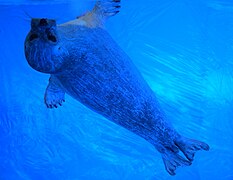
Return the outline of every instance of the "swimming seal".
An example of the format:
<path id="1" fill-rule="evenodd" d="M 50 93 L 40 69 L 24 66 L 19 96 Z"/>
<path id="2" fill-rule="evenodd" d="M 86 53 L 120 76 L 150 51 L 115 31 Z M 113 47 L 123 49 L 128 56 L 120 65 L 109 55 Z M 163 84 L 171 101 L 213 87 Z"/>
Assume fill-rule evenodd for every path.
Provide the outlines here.
<path id="1" fill-rule="evenodd" d="M 30 66 L 34 69 L 43 73 L 51 74 L 44 98 L 46 104 L 49 109 L 63 104 L 65 92 L 92 110 L 102 115 L 111 121 L 127 129 L 143 138 L 152 144 L 161 153 L 167 172 L 171 175 L 175 175 L 175 171 L 178 166 L 190 166 L 193 160 L 195 152 L 199 150 L 209 150 L 209 146 L 206 143 L 184 137 L 179 134 L 169 123 L 161 109 L 155 95 L 127 55 L 116 43 L 104 29 L 103 26 L 107 18 L 118 13 L 120 6 L 120 0 L 107 0 L 103 1 L 98 1 L 92 11 L 88 12 L 74 20 L 60 25 L 56 25 L 56 21 L 51 19 L 32 19 L 31 24 L 31 29 L 25 40 L 25 56 Z M 180 152 L 184 154 L 183 158 Z"/>

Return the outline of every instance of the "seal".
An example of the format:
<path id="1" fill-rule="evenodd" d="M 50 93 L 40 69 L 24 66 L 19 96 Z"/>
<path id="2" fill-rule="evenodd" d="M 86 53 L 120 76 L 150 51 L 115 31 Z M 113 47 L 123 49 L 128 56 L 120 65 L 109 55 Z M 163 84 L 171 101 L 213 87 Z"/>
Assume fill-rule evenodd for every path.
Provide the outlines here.
<path id="1" fill-rule="evenodd" d="M 187 138 L 181 135 L 172 127 L 161 108 L 156 96 L 126 53 L 121 49 L 104 28 L 105 21 L 119 12 L 120 4 L 120 0 L 107 0 L 103 1 L 97 1 L 92 11 L 88 12 L 74 20 L 65 23 L 60 25 L 56 25 L 56 21 L 51 19 L 32 19 L 31 24 L 31 29 L 26 38 L 25 43 L 25 56 L 30 66 L 37 71 L 51 75 L 45 92 L 44 101 L 48 108 L 56 108 L 64 102 L 65 92 L 89 108 L 105 117 L 111 121 L 125 128 L 143 138 L 153 145 L 161 154 L 167 172 L 171 175 L 175 175 L 175 171 L 178 166 L 190 166 L 193 160 L 195 152 L 199 150 L 209 150 L 209 146 L 205 143 L 200 141 Z"/>

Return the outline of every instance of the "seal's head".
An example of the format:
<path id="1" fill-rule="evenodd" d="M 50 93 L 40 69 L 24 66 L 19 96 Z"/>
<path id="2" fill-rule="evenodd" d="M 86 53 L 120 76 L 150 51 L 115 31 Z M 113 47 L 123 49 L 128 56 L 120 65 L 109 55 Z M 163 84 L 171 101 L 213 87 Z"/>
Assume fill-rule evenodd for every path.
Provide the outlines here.
<path id="1" fill-rule="evenodd" d="M 28 62 L 31 67 L 36 70 L 45 73 L 49 73 L 51 74 L 59 72 L 64 60 L 64 58 L 67 53 L 67 52 L 63 46 L 62 48 L 62 44 L 57 33 L 56 21 L 54 20 L 46 19 L 42 18 L 42 19 L 33 18 L 31 21 L 31 29 L 27 36 L 24 45 L 25 43 L 25 55 Z"/>

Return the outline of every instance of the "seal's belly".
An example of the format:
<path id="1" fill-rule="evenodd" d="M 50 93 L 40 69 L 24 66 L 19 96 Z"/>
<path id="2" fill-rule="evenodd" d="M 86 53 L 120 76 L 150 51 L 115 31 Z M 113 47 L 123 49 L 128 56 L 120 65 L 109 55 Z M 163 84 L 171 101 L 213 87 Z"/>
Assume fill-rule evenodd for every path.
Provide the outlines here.
<path id="1" fill-rule="evenodd" d="M 132 74 L 127 75 L 123 73 L 110 71 L 106 70 L 102 71 L 97 71 L 91 67 L 87 67 L 83 64 L 79 66 L 82 68 L 74 72 L 73 71 L 68 74 L 59 77 L 60 80 L 67 92 L 69 94 L 84 104 L 99 112 L 104 113 L 105 116 L 115 113 L 119 114 L 128 114 L 128 117 L 130 112 L 126 113 L 127 110 L 133 111 L 138 109 L 142 109 L 142 104 L 154 100 L 154 96 L 150 89 L 149 89 L 136 77 L 131 78 Z"/>
<path id="2" fill-rule="evenodd" d="M 95 59 L 97 63 L 93 63 L 93 59 L 91 59 L 92 64 L 87 60 L 83 60 L 83 63 L 79 62 L 73 70 L 69 72 L 66 71 L 63 75 L 59 75 L 58 77 L 67 93 L 88 107 L 111 120 L 118 124 L 131 130 L 134 132 L 139 130 L 143 126 L 145 126 L 152 131 L 158 111 L 157 104 L 154 93 L 152 91 L 132 64 L 124 63 L 116 62 L 120 60 L 112 59 L 109 61 L 98 63 L 99 59 Z"/>
<path id="3" fill-rule="evenodd" d="M 109 35 L 101 31 L 96 34 L 92 32 L 92 41 L 86 42 L 87 46 L 92 48 L 86 48 L 84 53 L 81 56 L 77 57 L 78 52 L 80 55 L 79 47 L 70 50 L 70 55 L 66 62 L 69 62 L 64 69 L 67 69 L 60 74 L 56 75 L 66 91 L 66 92 L 86 106 L 104 116 L 110 120 L 126 128 L 147 139 L 148 134 L 155 134 L 154 131 L 156 125 L 163 119 L 157 101 L 153 92 L 143 78 L 130 59 L 112 39 Z"/>

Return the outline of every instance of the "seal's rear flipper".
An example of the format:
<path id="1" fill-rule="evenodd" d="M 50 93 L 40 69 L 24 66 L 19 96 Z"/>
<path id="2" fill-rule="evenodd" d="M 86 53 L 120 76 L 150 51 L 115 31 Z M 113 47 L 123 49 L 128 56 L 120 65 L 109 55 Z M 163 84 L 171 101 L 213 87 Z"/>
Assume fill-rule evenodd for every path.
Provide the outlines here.
<path id="1" fill-rule="evenodd" d="M 210 149 L 209 148 L 208 144 L 205 143 L 200 141 L 187 138 L 180 136 L 179 136 L 174 140 L 174 144 L 172 145 L 169 146 L 171 147 L 160 148 L 159 152 L 161 152 L 165 167 L 167 171 L 170 175 L 175 175 L 175 171 L 178 166 L 187 166 L 191 165 L 195 155 L 196 151 L 200 150 L 204 150 L 208 151 Z M 179 156 L 179 151 L 180 149 L 181 150 L 187 159 L 186 159 L 180 155 Z"/>
<path id="2" fill-rule="evenodd" d="M 167 150 L 166 152 L 162 153 L 162 157 L 165 167 L 167 171 L 170 175 L 175 175 L 175 171 L 178 166 L 190 166 L 192 163 L 181 156 L 177 153 L 172 152 Z"/>
<path id="3" fill-rule="evenodd" d="M 200 141 L 187 138 L 183 137 L 181 137 L 176 140 L 175 141 L 175 145 L 179 147 L 179 148 L 183 153 L 185 156 L 189 161 L 193 161 L 194 157 L 196 151 L 201 150 L 203 150 L 208 151 L 209 149 L 209 148 L 208 144 L 205 143 Z"/>

